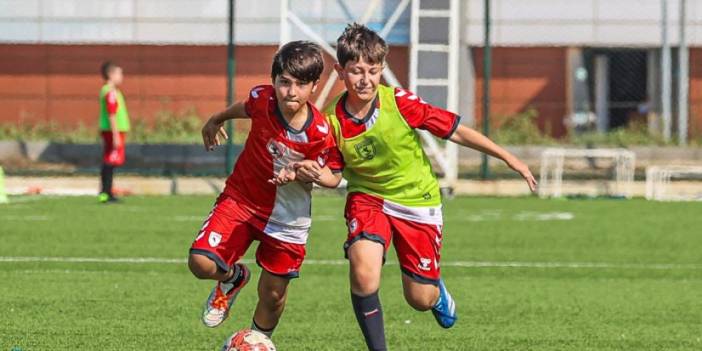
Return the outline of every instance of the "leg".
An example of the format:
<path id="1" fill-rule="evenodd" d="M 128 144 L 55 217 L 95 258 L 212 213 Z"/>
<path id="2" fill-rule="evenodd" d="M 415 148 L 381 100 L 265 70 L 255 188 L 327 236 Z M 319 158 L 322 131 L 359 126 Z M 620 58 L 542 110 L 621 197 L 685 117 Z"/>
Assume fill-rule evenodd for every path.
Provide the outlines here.
<path id="1" fill-rule="evenodd" d="M 306 254 L 305 244 L 290 243 L 281 241 L 265 233 L 266 223 L 258 223 L 254 221 L 253 225 L 256 229 L 255 237 L 261 242 L 256 251 L 256 260 L 262 271 L 258 286 L 259 300 L 253 318 L 251 329 L 261 332 L 269 337 L 271 337 L 284 310 L 287 294 L 287 288 L 290 280 L 298 277 L 300 268 Z"/>
<path id="2" fill-rule="evenodd" d="M 390 220 L 394 231 L 393 239 L 403 274 L 402 278 L 404 294 L 406 300 L 410 306 L 419 311 L 431 310 L 440 326 L 447 328 L 452 327 L 457 319 L 454 300 L 448 292 L 443 282 L 440 278 L 440 254 L 442 239 L 441 224 L 420 223 L 393 217 Z"/>
<path id="3" fill-rule="evenodd" d="M 383 315 L 382 308 L 378 294 L 380 283 L 384 251 L 384 244 L 368 240 L 358 240 L 349 247 L 347 252 L 350 263 L 350 279 L 352 303 L 357 321 L 363 334 L 369 350 L 386 350 Z"/>
<path id="4" fill-rule="evenodd" d="M 217 281 L 205 304 L 202 319 L 203 323 L 209 327 L 219 326 L 228 316 L 230 310 L 238 294 L 247 283 L 250 277 L 250 272 L 245 265 L 236 263 L 247 250 L 253 239 L 250 229 L 245 221 L 245 217 L 238 205 L 232 199 L 222 195 L 207 218 L 190 250 L 188 265 L 193 275 L 201 279 L 212 279 Z"/>
<path id="5" fill-rule="evenodd" d="M 215 262 L 210 258 L 202 254 L 190 253 L 188 261 L 188 267 L 195 277 L 202 279 L 210 279 L 220 281 L 225 281 L 232 278 L 234 271 L 232 270 L 225 271 L 219 268 Z"/>
<path id="6" fill-rule="evenodd" d="M 289 282 L 289 278 L 281 277 L 270 273 L 263 269 L 258 284 L 258 294 L 259 298 L 253 318 L 252 329 L 259 331 L 270 337 L 275 329 L 284 310 L 287 296 L 287 289 Z"/>
<path id="7" fill-rule="evenodd" d="M 347 253 L 350 264 L 350 284 L 352 294 L 360 296 L 367 296 L 377 292 L 379 290 L 384 252 L 384 244 L 365 239 L 359 239 L 348 248 Z"/>
<path id="8" fill-rule="evenodd" d="M 101 193 L 104 193 L 108 195 L 112 195 L 112 187 L 114 167 L 107 164 L 103 163 L 101 167 Z"/>
<path id="9" fill-rule="evenodd" d="M 404 296 L 408 304 L 415 309 L 419 311 L 426 311 L 431 309 L 436 303 L 440 294 L 438 286 L 431 284 L 418 282 L 406 274 L 402 274 L 402 279 Z"/>

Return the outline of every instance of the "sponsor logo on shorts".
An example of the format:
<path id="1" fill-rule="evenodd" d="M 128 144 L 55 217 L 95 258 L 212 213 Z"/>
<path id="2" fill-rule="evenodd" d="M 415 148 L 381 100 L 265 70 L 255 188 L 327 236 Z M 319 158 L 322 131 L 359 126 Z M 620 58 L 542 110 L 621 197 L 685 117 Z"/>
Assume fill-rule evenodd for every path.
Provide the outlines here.
<path id="1" fill-rule="evenodd" d="M 208 239 L 209 245 L 212 247 L 216 247 L 220 244 L 222 236 L 222 235 L 218 233 L 213 231 L 214 232 L 210 232 Z"/>
<path id="2" fill-rule="evenodd" d="M 418 268 L 421 270 L 426 271 L 430 271 L 431 269 L 430 264 L 432 264 L 432 259 L 422 257 L 421 259 L 420 257 L 420 263 L 418 264 Z"/>
<path id="3" fill-rule="evenodd" d="M 350 220 L 348 224 L 349 232 L 352 233 L 356 232 L 358 225 L 357 219 L 354 218 Z"/>

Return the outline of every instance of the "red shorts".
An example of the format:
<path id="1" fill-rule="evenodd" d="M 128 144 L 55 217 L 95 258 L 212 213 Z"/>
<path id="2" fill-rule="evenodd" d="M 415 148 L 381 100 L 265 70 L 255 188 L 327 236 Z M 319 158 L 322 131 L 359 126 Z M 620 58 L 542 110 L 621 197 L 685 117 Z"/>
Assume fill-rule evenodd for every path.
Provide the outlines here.
<path id="1" fill-rule="evenodd" d="M 190 249 L 190 254 L 200 254 L 208 257 L 214 261 L 221 270 L 229 271 L 234 263 L 240 260 L 255 239 L 260 242 L 256 251 L 256 262 L 261 268 L 274 275 L 289 278 L 295 278 L 299 276 L 299 271 L 306 253 L 305 245 L 283 242 L 268 235 L 263 232 L 266 225 L 266 221 L 255 215 L 251 210 L 236 202 L 229 196 L 222 194 L 217 200 L 213 209 L 205 221 Z"/>
<path id="2" fill-rule="evenodd" d="M 383 210 L 383 199 L 363 193 L 350 193 L 347 198 L 345 216 L 349 232 L 344 248 L 346 252 L 352 244 L 361 239 L 374 241 L 384 245 L 385 251 L 389 248 L 392 239 L 402 272 L 420 283 L 437 285 L 440 277 L 440 251 L 442 244 L 442 225 L 421 223 L 400 218 L 386 214 Z"/>
<path id="3" fill-rule="evenodd" d="M 102 136 L 104 148 L 103 149 L 103 163 L 108 165 L 115 166 L 122 166 L 125 161 L 125 141 L 126 133 L 122 132 L 119 132 L 120 140 L 120 147 L 115 148 L 113 144 L 113 135 L 111 131 L 102 131 L 101 136 Z"/>

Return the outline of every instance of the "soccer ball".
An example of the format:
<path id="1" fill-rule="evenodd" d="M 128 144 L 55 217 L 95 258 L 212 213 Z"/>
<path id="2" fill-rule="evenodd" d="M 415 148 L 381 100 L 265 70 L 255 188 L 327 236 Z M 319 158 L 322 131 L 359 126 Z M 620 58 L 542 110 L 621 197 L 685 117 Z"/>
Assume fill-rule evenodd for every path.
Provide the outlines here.
<path id="1" fill-rule="evenodd" d="M 249 329 L 245 329 L 238 331 L 228 338 L 221 351 L 276 351 L 276 348 L 272 341 L 265 335 L 257 331 Z"/>

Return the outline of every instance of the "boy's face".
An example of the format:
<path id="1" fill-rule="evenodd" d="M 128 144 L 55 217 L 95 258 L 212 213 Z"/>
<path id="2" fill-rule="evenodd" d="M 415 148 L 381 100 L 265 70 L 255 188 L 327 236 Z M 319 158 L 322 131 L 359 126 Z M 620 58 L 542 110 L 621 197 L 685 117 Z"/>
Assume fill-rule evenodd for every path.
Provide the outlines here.
<path id="1" fill-rule="evenodd" d="M 313 82 L 303 82 L 289 74 L 287 71 L 284 71 L 276 77 L 273 83 L 279 108 L 280 108 L 281 112 L 289 114 L 295 113 L 298 111 L 305 105 L 317 88 L 318 80 Z"/>
<path id="2" fill-rule="evenodd" d="M 343 67 L 338 64 L 334 65 L 340 78 L 342 79 L 349 94 L 355 98 L 364 102 L 372 101 L 375 98 L 382 75 L 384 65 L 380 63 L 373 64 L 366 62 L 362 57 L 357 61 L 349 61 Z"/>
<path id="3" fill-rule="evenodd" d="M 115 67 L 110 71 L 109 76 L 109 80 L 116 85 L 118 85 L 122 84 L 123 78 L 123 72 L 121 67 Z"/>

